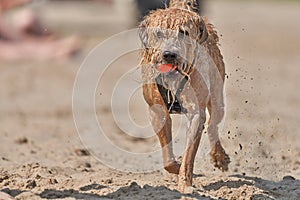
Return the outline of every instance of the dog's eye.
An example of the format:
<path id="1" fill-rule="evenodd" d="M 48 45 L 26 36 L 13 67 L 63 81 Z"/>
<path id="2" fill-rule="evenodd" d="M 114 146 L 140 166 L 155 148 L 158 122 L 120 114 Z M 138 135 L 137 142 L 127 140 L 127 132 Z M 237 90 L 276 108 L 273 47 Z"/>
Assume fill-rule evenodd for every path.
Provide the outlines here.
<path id="1" fill-rule="evenodd" d="M 189 32 L 187 31 L 181 30 L 180 28 L 179 33 L 181 35 L 189 36 Z"/>
<path id="2" fill-rule="evenodd" d="M 158 39 L 162 39 L 163 38 L 163 34 L 162 31 L 157 31 L 156 34 Z"/>
<path id="3" fill-rule="evenodd" d="M 185 36 L 189 37 L 189 32 L 187 31 L 183 31 L 185 30 L 180 29 L 178 34 L 178 38 L 181 39 L 185 38 L 183 37 Z"/>

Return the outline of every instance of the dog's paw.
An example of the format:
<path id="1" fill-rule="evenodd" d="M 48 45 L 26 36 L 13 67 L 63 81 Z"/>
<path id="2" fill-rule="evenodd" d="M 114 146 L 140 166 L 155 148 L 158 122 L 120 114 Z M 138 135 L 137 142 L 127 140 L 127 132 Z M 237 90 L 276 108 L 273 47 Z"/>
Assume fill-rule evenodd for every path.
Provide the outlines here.
<path id="1" fill-rule="evenodd" d="M 224 171 L 228 171 L 228 166 L 230 162 L 230 160 L 229 156 L 228 156 L 220 143 L 221 142 L 217 142 L 210 152 L 211 162 L 214 166 L 218 168 L 224 172 Z"/>
<path id="2" fill-rule="evenodd" d="M 181 164 L 175 161 L 171 161 L 173 162 L 167 164 L 167 165 L 164 166 L 164 169 L 170 173 L 175 174 L 179 174 L 179 171 Z"/>
<path id="3" fill-rule="evenodd" d="M 198 189 L 192 186 L 178 185 L 177 189 L 180 193 L 187 194 L 194 194 L 198 192 Z"/>
<path id="4" fill-rule="evenodd" d="M 182 193 L 187 194 L 192 194 L 197 192 L 197 188 L 196 188 L 192 186 L 187 186 L 189 187 L 185 187 L 183 191 L 182 192 Z"/>

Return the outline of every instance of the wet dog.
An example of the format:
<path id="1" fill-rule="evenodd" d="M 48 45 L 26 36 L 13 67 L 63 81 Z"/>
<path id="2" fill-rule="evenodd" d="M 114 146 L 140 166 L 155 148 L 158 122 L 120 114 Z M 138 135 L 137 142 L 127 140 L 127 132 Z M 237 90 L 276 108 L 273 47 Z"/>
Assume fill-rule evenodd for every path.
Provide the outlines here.
<path id="1" fill-rule="evenodd" d="M 143 45 L 141 53 L 141 62 L 143 82 L 143 95 L 145 100 L 149 106 L 151 122 L 154 129 L 159 139 L 162 149 L 164 168 L 170 173 L 179 174 L 178 190 L 185 193 L 192 185 L 192 181 L 194 161 L 200 141 L 206 118 L 206 109 L 208 109 L 210 115 L 208 128 L 207 131 L 210 143 L 211 149 L 210 153 L 212 164 L 223 171 L 228 170 L 229 158 L 222 146 L 219 139 L 219 126 L 224 117 L 224 102 L 223 91 L 225 72 L 224 62 L 218 46 L 218 36 L 212 25 L 208 23 L 197 12 L 196 0 L 172 0 L 170 4 L 169 8 L 157 10 L 149 14 L 141 23 L 139 27 L 139 34 Z M 186 146 L 181 164 L 176 160 L 173 153 L 172 144 L 172 125 L 171 114 L 184 114 L 188 118 Z"/>

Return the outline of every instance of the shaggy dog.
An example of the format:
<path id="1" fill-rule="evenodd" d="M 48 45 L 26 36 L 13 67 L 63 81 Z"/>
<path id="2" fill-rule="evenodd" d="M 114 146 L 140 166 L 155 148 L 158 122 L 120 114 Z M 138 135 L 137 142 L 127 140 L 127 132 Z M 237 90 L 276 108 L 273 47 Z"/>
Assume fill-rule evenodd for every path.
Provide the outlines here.
<path id="1" fill-rule="evenodd" d="M 224 108 L 223 89 L 225 73 L 223 58 L 218 47 L 218 36 L 212 25 L 206 22 L 197 12 L 197 4 L 195 0 L 171 0 L 169 8 L 157 10 L 149 14 L 139 26 L 139 34 L 143 45 L 141 53 L 141 60 L 143 83 L 143 95 L 145 100 L 149 106 L 151 122 L 154 129 L 159 139 L 162 149 L 164 167 L 169 173 L 178 174 L 178 190 L 185 193 L 191 189 L 194 163 L 195 156 L 197 151 L 206 119 L 206 107 L 210 115 L 209 123 L 207 131 L 211 148 L 210 154 L 212 164 L 223 171 L 228 171 L 229 157 L 225 152 L 220 142 L 218 135 L 218 128 L 224 117 Z M 181 164 L 176 160 L 173 153 L 172 144 L 172 123 L 170 114 L 185 114 L 188 120 L 186 137 L 187 135 L 185 152 Z"/>

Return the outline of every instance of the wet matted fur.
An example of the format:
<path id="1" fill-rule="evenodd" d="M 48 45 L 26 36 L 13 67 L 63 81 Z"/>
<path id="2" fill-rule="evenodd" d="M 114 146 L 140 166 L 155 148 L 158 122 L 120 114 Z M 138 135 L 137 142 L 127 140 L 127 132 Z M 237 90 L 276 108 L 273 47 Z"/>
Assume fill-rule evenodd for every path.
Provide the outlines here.
<path id="1" fill-rule="evenodd" d="M 221 144 L 218 135 L 218 128 L 224 117 L 224 108 L 223 89 L 225 73 L 225 69 L 223 59 L 218 46 L 218 36 L 212 25 L 206 22 L 206 20 L 197 13 L 195 1 L 189 0 L 172 0 L 169 8 L 157 10 L 149 14 L 140 25 L 139 32 L 143 47 L 141 53 L 141 61 L 143 81 L 143 93 L 145 100 L 149 106 L 152 125 L 159 139 L 162 148 L 164 167 L 169 173 L 179 174 L 178 190 L 185 193 L 192 185 L 192 179 L 194 163 L 194 159 L 197 151 L 206 119 L 206 115 L 205 111 L 207 107 L 210 114 L 208 129 L 208 133 L 211 149 L 210 153 L 212 164 L 223 171 L 228 171 L 228 165 L 230 161 Z M 173 113 L 184 114 L 188 117 L 186 147 L 181 164 L 174 157 L 172 146 L 172 123 L 170 115 Z M 174 69 L 166 73 L 161 73 L 158 69 L 158 67 L 166 64 L 174 66 Z M 181 107 L 175 110 L 175 104 Z"/>

